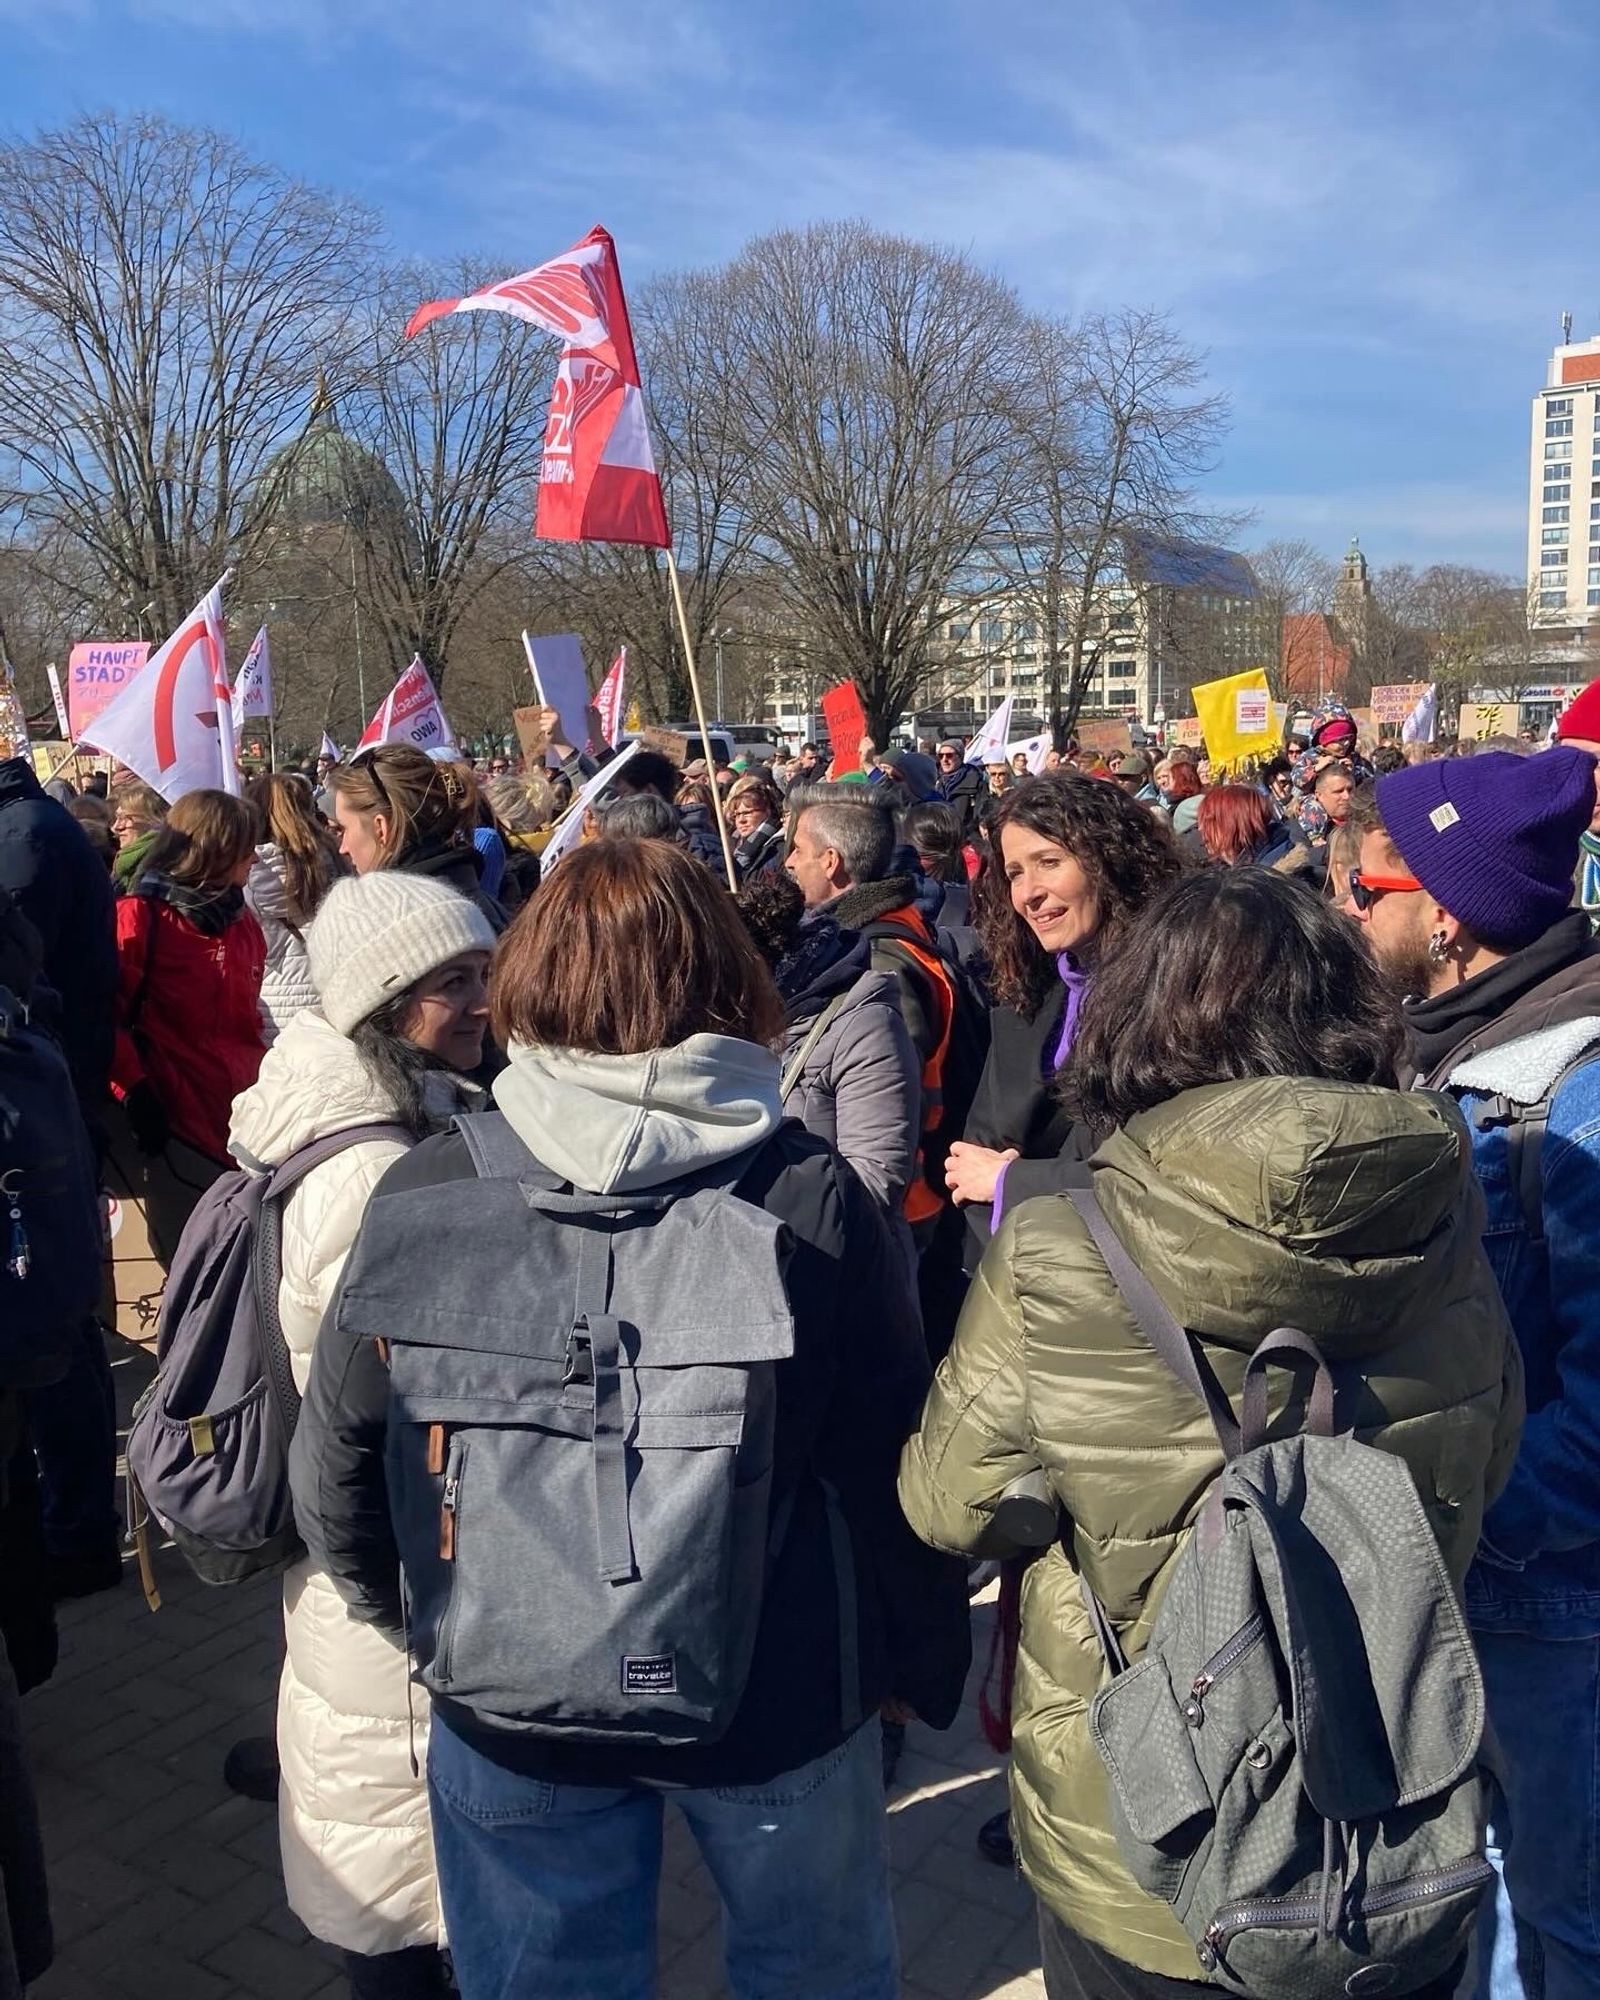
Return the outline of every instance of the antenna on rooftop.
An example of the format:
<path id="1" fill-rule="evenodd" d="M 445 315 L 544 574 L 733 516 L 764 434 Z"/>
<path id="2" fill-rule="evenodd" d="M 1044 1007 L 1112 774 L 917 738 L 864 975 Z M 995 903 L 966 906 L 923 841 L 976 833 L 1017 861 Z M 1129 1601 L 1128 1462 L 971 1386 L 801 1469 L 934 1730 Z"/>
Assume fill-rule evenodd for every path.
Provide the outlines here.
<path id="1" fill-rule="evenodd" d="M 1562 345 L 1570 344 L 1572 327 L 1572 315 L 1570 311 L 1564 311 L 1561 316 L 1562 336 Z"/>

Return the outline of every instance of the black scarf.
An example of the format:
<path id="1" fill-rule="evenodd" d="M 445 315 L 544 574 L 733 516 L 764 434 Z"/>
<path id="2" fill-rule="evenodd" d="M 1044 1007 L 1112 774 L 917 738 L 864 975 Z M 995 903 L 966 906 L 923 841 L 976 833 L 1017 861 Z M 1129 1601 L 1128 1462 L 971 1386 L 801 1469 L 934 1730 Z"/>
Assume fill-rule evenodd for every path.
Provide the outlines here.
<path id="1" fill-rule="evenodd" d="M 159 871 L 149 871 L 140 879 L 135 894 L 166 902 L 205 936 L 218 937 L 243 913 L 245 905 L 244 891 L 239 887 L 210 888 L 182 883 Z"/>
<path id="2" fill-rule="evenodd" d="M 1514 1005 L 1558 973 L 1591 954 L 1592 938 L 1586 913 L 1570 911 L 1533 942 L 1459 985 L 1420 1001 L 1407 1003 L 1404 1010 L 1412 1058 L 1420 1075 L 1427 1078 L 1465 1042 L 1479 1036 L 1510 1011 Z"/>

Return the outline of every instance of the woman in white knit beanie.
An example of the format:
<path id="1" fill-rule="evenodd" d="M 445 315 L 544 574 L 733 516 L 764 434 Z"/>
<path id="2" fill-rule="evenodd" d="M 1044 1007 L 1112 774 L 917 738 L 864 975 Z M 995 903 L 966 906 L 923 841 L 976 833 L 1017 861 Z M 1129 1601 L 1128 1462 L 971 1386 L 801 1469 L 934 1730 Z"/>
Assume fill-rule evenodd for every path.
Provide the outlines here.
<path id="1" fill-rule="evenodd" d="M 488 1015 L 487 978 L 495 934 L 477 906 L 438 881 L 387 870 L 335 882 L 305 934 L 309 966 L 321 1002 L 286 1023 L 253 1085 L 234 1102 L 230 1148 L 243 1165 L 271 1168 L 311 1141 L 359 1126 L 388 1125 L 389 1134 L 361 1139 L 308 1173 L 289 1194 L 283 1218 L 280 1314 L 298 1387 L 304 1391 L 313 1347 L 370 1196 L 387 1169 L 415 1142 L 481 1100 L 467 1076 L 481 1060 Z M 288 1902 L 313 1935 L 344 1949 L 352 1993 L 362 2000 L 408 2000 L 447 1993 L 425 1782 L 427 1702 L 411 1705 L 407 1658 L 383 1633 L 352 1618 L 328 1576 L 303 1558 L 285 1577 L 286 1658 L 278 1705 L 279 1825 Z M 266 1791 L 272 1782 L 270 1744 L 234 1746 L 229 1777 L 243 1789 Z"/>

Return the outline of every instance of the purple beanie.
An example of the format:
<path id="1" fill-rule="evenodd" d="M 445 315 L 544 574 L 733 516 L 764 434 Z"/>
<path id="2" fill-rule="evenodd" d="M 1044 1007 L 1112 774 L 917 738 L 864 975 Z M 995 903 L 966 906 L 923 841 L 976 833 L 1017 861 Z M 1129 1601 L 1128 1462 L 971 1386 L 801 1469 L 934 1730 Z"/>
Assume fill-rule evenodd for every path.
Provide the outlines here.
<path id="1" fill-rule="evenodd" d="M 1530 758 L 1500 751 L 1426 762 L 1380 777 L 1375 788 L 1378 811 L 1394 845 L 1410 871 L 1439 903 L 1491 949 L 1515 951 L 1541 936 L 1572 904 L 1580 840 L 1596 811 L 1595 759 L 1587 753 L 1560 745 Z"/>

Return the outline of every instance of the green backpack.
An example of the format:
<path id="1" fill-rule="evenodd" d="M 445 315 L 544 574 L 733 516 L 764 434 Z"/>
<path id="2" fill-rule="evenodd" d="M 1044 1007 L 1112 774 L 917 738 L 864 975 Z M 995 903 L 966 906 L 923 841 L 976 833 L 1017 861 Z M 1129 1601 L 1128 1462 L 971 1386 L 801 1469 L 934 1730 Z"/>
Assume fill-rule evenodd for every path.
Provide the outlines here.
<path id="1" fill-rule="evenodd" d="M 1112 1676 L 1092 1704 L 1091 1736 L 1109 1775 L 1112 1814 L 1122 1856 L 1138 1883 L 1171 1907 L 1193 1940 L 1203 1975 L 1250 2000 L 1336 2000 L 1336 1996 L 1402 1996 L 1447 1973 L 1465 1951 L 1492 1870 L 1484 1852 L 1489 1791 L 1483 1681 L 1456 1594 L 1405 1462 L 1334 1430 L 1334 1380 L 1312 1339 L 1289 1327 L 1269 1333 L 1248 1362 L 1240 1420 L 1197 1347 L 1129 1256 L 1091 1193 L 1071 1193 L 1121 1294 L 1159 1358 L 1206 1404 L 1227 1462 L 1175 1564 L 1144 1655 L 1131 1665 L 1085 1578 L 1082 1591 Z M 1304 1431 L 1268 1440 L 1267 1364 L 1313 1364 Z"/>

